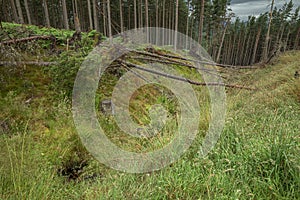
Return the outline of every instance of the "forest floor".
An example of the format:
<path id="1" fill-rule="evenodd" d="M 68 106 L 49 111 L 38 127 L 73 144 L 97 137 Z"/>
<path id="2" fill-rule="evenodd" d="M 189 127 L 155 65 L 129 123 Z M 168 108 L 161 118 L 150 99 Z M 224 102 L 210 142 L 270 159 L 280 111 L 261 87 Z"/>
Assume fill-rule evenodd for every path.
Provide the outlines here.
<path id="1" fill-rule="evenodd" d="M 198 153 L 199 143 L 208 126 L 209 114 L 206 110 L 200 124 L 200 134 L 187 152 L 176 162 L 158 171 L 142 174 L 123 173 L 107 167 L 100 163 L 89 154 L 81 143 L 74 125 L 71 109 L 71 100 L 65 93 L 55 90 L 53 74 L 47 68 L 30 65 L 21 65 L 10 67 L 0 66 L 0 111 L 0 199 L 300 199 L 300 193 L 300 79 L 293 78 L 295 71 L 300 70 L 299 51 L 283 53 L 269 65 L 256 69 L 222 70 L 222 74 L 229 83 L 257 88 L 256 90 L 248 90 L 232 88 L 227 89 L 227 111 L 226 122 L 223 132 L 214 149 L 204 158 L 200 158 Z M 144 104 L 163 103 L 171 113 L 176 109 L 176 101 L 159 94 L 153 89 L 145 87 L 135 97 L 132 108 L 133 118 L 141 123 L 148 123 L 147 112 L 142 108 Z M 100 121 L 111 139 L 130 150 L 143 151 L 151 149 L 156 140 L 150 141 L 150 146 L 144 141 L 134 141 L 130 144 L 125 142 L 126 138 L 118 135 L 114 123 L 99 113 Z M 99 99 L 104 98 L 101 94 L 106 92 L 114 81 L 114 77 L 107 77 L 104 81 L 106 87 L 100 88 Z M 203 104 L 207 104 L 207 99 L 200 97 L 204 89 L 196 89 L 196 92 Z M 155 148 L 169 141 L 171 136 L 167 134 Z M 155 96 L 158 98 L 149 100 L 149 96 Z M 44 59 L 52 60 L 44 55 Z M 30 56 L 22 54 L 27 59 Z"/>

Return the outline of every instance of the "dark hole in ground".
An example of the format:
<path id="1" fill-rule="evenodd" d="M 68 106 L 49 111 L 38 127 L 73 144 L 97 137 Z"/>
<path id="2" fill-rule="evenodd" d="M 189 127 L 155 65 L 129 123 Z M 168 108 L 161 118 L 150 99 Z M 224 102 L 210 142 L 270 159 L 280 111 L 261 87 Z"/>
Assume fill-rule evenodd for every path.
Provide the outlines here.
<path id="1" fill-rule="evenodd" d="M 84 168 L 84 167 L 88 166 L 87 161 L 85 160 L 81 160 L 79 161 L 68 161 L 64 163 L 62 167 L 58 169 L 58 175 L 65 177 L 69 181 L 74 181 L 79 180 L 80 176 L 83 174 Z"/>
<path id="2" fill-rule="evenodd" d="M 76 181 L 74 182 L 88 181 L 93 182 L 100 178 L 102 178 L 103 175 L 100 173 L 96 173 L 86 174 L 84 168 L 88 166 L 88 162 L 85 160 L 81 160 L 79 161 L 69 161 L 64 163 L 62 167 L 58 169 L 58 175 L 61 176 L 65 177 L 67 181 Z"/>
<path id="3" fill-rule="evenodd" d="M 3 134 L 9 134 L 11 130 L 11 126 L 9 122 L 5 120 L 1 121 L 0 122 L 0 135 Z"/>

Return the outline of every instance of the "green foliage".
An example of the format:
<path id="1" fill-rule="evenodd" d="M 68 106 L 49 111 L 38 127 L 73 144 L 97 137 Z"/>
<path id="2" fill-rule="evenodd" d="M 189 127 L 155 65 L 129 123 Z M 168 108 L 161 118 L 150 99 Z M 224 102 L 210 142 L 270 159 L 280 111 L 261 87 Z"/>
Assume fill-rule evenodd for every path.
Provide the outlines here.
<path id="1" fill-rule="evenodd" d="M 52 35 L 56 37 L 57 39 L 58 44 L 61 44 L 65 42 L 67 38 L 73 37 L 72 36 L 75 31 L 69 30 L 63 30 L 52 28 L 47 28 L 43 27 L 41 28 L 37 26 L 33 25 L 29 25 L 25 26 L 18 24 L 2 22 L 2 25 L 5 31 L 5 33 L 3 32 L 0 36 L 1 40 L 8 40 L 12 38 L 16 39 L 17 38 L 23 38 L 36 35 Z"/>
<path id="2" fill-rule="evenodd" d="M 53 80 L 52 85 L 57 91 L 61 91 L 65 93 L 68 96 L 72 95 L 72 91 L 76 76 L 82 62 L 83 62 L 84 58 L 84 57 L 81 52 L 68 51 L 60 54 L 58 60 L 60 61 L 56 65 L 46 69 L 50 74 Z"/>

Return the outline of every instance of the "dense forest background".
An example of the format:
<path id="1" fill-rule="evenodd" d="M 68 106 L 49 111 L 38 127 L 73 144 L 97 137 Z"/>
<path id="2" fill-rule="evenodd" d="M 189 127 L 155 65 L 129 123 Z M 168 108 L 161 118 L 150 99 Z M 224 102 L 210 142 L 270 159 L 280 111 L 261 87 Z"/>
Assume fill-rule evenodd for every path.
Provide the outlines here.
<path id="1" fill-rule="evenodd" d="M 247 21 L 243 21 L 237 18 L 230 8 L 230 0 L 159 0 L 79 0 L 0 0 L 1 13 L 0 17 L 1 21 L 35 25 L 65 29 L 72 29 L 78 31 L 88 31 L 95 30 L 101 33 L 105 36 L 110 36 L 131 29 L 145 27 L 162 27 L 178 31 L 191 37 L 200 43 L 209 53 L 216 62 L 231 65 L 250 65 L 260 62 L 268 62 L 276 53 L 294 49 L 299 49 L 300 25 L 299 8 L 295 8 L 292 1 L 285 3 L 283 7 L 279 9 L 275 7 L 275 0 L 272 0 L 270 4 L 270 11 L 262 14 L 258 17 L 250 16 Z"/>

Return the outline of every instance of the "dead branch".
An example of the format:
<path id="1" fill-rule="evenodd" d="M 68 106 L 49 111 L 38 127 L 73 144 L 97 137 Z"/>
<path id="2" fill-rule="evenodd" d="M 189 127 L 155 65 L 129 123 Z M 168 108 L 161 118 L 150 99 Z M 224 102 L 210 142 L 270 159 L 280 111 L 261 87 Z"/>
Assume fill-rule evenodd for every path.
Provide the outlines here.
<path id="1" fill-rule="evenodd" d="M 193 85 L 202 86 L 223 86 L 229 88 L 234 88 L 250 90 L 254 90 L 254 88 L 247 87 L 238 85 L 234 85 L 222 83 L 215 82 L 205 83 L 199 82 L 189 79 L 186 78 L 173 75 L 164 73 L 159 71 L 154 70 L 145 68 L 138 65 L 121 60 L 119 60 L 119 62 L 124 64 L 125 65 L 144 71 L 161 76 L 171 79 L 175 80 L 189 83 Z"/>
<path id="2" fill-rule="evenodd" d="M 25 65 L 29 65 L 44 66 L 51 66 L 57 64 L 56 62 L 51 62 L 35 61 L 28 61 L 14 62 L 4 61 L 0 61 L 0 66 L 12 66 Z"/>
<path id="3" fill-rule="evenodd" d="M 35 40 L 52 40 L 54 43 L 56 39 L 54 36 L 32 36 L 30 37 L 18 39 L 16 39 L 5 41 L 0 43 L 0 45 L 8 45 L 15 44 L 19 43 L 32 41 Z"/>

